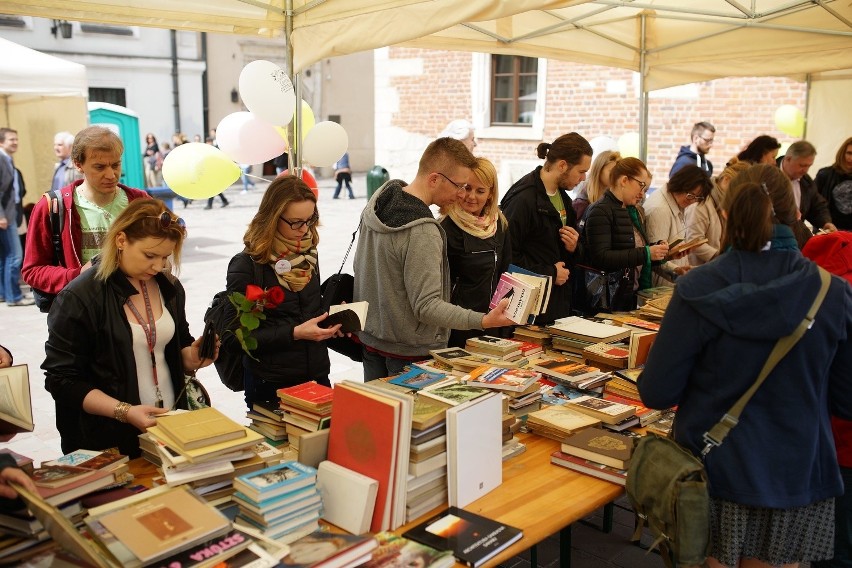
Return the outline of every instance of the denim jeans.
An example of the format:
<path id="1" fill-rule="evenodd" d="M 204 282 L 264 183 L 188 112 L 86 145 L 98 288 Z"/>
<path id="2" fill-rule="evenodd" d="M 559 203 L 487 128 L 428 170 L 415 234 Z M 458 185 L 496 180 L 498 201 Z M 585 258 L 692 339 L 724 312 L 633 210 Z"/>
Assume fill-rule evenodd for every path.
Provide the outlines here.
<path id="1" fill-rule="evenodd" d="M 385 377 L 396 375 L 403 372 L 404 368 L 412 362 L 408 360 L 385 356 L 369 350 L 362 346 L 363 358 L 364 380 L 365 382 L 374 380 Z M 424 355 L 421 359 L 427 359 L 429 355 Z"/>
<path id="2" fill-rule="evenodd" d="M 6 302 L 16 302 L 22 300 L 22 293 L 20 287 L 20 278 L 22 262 L 22 248 L 14 218 L 7 229 L 0 229 L 0 297 L 4 297 Z"/>

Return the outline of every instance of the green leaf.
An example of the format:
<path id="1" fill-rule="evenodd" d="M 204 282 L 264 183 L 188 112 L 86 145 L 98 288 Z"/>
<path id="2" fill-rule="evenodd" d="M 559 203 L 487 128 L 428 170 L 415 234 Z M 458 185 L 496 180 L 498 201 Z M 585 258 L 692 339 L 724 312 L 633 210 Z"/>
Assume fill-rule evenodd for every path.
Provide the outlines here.
<path id="1" fill-rule="evenodd" d="M 243 299 L 240 306 L 241 311 L 248 312 L 252 311 L 253 307 L 255 306 L 255 302 L 250 301 L 244 298 Z"/>
<path id="2" fill-rule="evenodd" d="M 245 344 L 248 349 L 248 350 L 252 351 L 256 349 L 258 344 L 256 338 L 252 337 L 249 337 L 245 339 Z"/>
<path id="3" fill-rule="evenodd" d="M 227 296 L 229 300 L 235 308 L 239 309 L 240 305 L 246 300 L 244 294 L 237 292 L 233 292 Z"/>
<path id="4" fill-rule="evenodd" d="M 249 331 L 251 331 L 258 328 L 260 323 L 258 318 L 254 314 L 248 313 L 250 314 L 243 314 L 240 319 L 241 326 L 245 328 Z"/>

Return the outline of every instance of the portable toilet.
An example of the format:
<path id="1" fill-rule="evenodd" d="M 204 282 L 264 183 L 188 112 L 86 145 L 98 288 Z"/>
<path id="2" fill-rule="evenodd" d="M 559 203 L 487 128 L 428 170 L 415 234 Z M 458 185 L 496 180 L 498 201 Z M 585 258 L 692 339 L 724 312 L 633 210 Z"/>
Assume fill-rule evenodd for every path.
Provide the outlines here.
<path id="1" fill-rule="evenodd" d="M 136 188 L 144 188 L 145 185 L 138 115 L 133 111 L 122 106 L 100 102 L 89 102 L 88 106 L 90 126 L 102 126 L 110 129 L 120 137 L 124 145 L 124 151 L 122 157 L 122 171 L 119 183 Z"/>

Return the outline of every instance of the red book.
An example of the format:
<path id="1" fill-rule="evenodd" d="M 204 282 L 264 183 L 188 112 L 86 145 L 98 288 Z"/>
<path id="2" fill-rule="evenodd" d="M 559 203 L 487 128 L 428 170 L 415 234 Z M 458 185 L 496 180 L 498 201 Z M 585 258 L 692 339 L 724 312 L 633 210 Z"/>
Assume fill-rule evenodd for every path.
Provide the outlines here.
<path id="1" fill-rule="evenodd" d="M 390 529 L 397 455 L 397 440 L 400 416 L 400 403 L 340 382 L 334 389 L 334 411 L 330 429 L 328 447 L 328 460 L 378 481 L 377 497 L 370 529 L 373 533 Z"/>
<path id="2" fill-rule="evenodd" d="M 333 397 L 333 389 L 319 384 L 314 381 L 310 381 L 295 386 L 282 388 L 277 390 L 277 394 L 280 400 L 301 408 L 320 410 L 326 409 L 331 406 Z"/>

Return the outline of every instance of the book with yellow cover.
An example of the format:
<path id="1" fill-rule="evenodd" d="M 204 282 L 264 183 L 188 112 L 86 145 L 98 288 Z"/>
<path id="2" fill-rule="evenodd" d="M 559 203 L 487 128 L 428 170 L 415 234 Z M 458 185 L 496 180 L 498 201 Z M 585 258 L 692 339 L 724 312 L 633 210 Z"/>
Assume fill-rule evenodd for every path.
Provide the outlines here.
<path id="1" fill-rule="evenodd" d="M 157 419 L 157 426 L 182 448 L 189 450 L 227 441 L 246 437 L 246 429 L 216 409 L 211 407 L 164 416 Z"/>
<path id="2" fill-rule="evenodd" d="M 148 435 L 161 442 L 191 462 L 200 462 L 215 459 L 222 455 L 242 449 L 247 449 L 264 440 L 264 435 L 244 427 L 245 437 L 229 440 L 198 448 L 192 449 L 181 448 L 160 426 L 156 425 L 148 428 Z"/>

